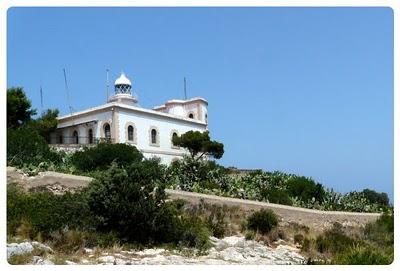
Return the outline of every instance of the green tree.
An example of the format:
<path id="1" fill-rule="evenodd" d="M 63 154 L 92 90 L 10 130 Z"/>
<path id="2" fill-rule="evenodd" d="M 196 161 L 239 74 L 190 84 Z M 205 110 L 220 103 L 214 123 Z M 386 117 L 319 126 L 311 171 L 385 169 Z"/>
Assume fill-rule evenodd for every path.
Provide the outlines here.
<path id="1" fill-rule="evenodd" d="M 189 131 L 179 136 L 177 136 L 172 139 L 174 144 L 181 147 L 185 148 L 189 151 L 192 158 L 196 160 L 201 159 L 204 155 L 208 155 L 220 160 L 224 153 L 224 145 L 219 142 L 211 140 L 208 131 L 204 132 L 194 131 Z"/>
<path id="2" fill-rule="evenodd" d="M 307 178 L 302 176 L 297 176 L 294 178 L 290 179 L 287 183 L 287 190 L 290 196 L 295 197 L 297 197 L 303 201 L 306 202 L 313 199 L 311 198 L 313 198 L 318 202 L 322 202 L 325 196 L 325 192 L 321 184 L 319 183 L 315 183 L 311 178 Z"/>
<path id="3" fill-rule="evenodd" d="M 7 129 L 7 164 L 15 166 L 21 166 L 24 164 L 30 164 L 37 165 L 41 162 L 46 161 L 50 161 L 54 163 L 59 163 L 61 159 L 60 155 L 58 153 L 51 150 L 48 145 L 43 138 L 35 131 L 31 129 L 25 127 L 21 127 L 16 129 Z"/>
<path id="4" fill-rule="evenodd" d="M 31 120 L 31 117 L 36 114 L 36 110 L 31 108 L 31 101 L 26 97 L 25 93 L 21 87 L 15 87 L 7 89 L 7 128 L 15 128 L 20 126 Z"/>
<path id="5" fill-rule="evenodd" d="M 43 112 L 39 118 L 28 122 L 28 127 L 38 132 L 38 134 L 42 136 L 48 142 L 50 142 L 50 134 L 56 130 L 58 122 L 57 118 L 59 113 L 59 109 L 48 109 L 44 112 Z"/>
<path id="6" fill-rule="evenodd" d="M 374 203 L 379 204 L 385 206 L 389 206 L 389 198 L 387 194 L 385 193 L 380 193 L 370 189 L 364 189 L 362 192 L 367 199 L 370 203 Z"/>

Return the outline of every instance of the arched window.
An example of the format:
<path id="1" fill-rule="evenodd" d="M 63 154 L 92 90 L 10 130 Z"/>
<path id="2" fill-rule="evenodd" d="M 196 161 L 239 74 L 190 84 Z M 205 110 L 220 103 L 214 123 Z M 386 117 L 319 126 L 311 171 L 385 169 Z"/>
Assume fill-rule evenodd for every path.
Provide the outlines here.
<path id="1" fill-rule="evenodd" d="M 107 141 L 109 141 L 111 138 L 111 129 L 109 124 L 107 122 L 104 126 L 104 134 Z"/>
<path id="2" fill-rule="evenodd" d="M 208 120 L 208 114 L 205 114 L 205 121 L 207 124 Z"/>
<path id="3" fill-rule="evenodd" d="M 188 117 L 192 119 L 194 118 L 194 117 L 193 113 L 190 113 Z"/>
<path id="4" fill-rule="evenodd" d="M 156 129 L 152 129 L 151 132 L 151 143 L 153 144 L 157 144 L 157 133 Z"/>
<path id="5" fill-rule="evenodd" d="M 172 142 L 173 147 L 174 146 L 178 146 L 175 144 L 174 145 L 174 140 L 173 139 L 178 137 L 178 134 L 175 132 L 173 132 L 171 140 Z"/>
<path id="6" fill-rule="evenodd" d="M 88 138 L 89 144 L 93 144 L 93 130 L 91 129 L 89 129 L 88 134 Z"/>
<path id="7" fill-rule="evenodd" d="M 78 132 L 75 130 L 73 133 L 73 144 L 78 144 L 79 142 Z"/>
<path id="8" fill-rule="evenodd" d="M 128 141 L 133 141 L 134 139 L 134 129 L 132 125 L 129 125 L 128 128 Z"/>

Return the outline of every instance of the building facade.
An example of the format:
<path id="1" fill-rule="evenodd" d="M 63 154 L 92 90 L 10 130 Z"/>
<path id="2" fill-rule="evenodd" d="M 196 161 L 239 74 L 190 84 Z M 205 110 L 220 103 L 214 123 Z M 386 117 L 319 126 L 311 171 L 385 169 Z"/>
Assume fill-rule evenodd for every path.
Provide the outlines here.
<path id="1" fill-rule="evenodd" d="M 208 102 L 204 99 L 199 97 L 186 100 L 169 100 L 165 104 L 149 109 L 142 108 L 137 105 L 137 99 L 132 93 L 132 82 L 122 73 L 114 83 L 115 91 L 106 104 L 64 116 L 58 117 L 58 124 L 56 132 L 52 134 L 50 143 L 59 148 L 72 149 L 101 142 L 124 143 L 132 145 L 138 148 L 146 158 L 156 157 L 160 158 L 162 163 L 168 164 L 173 161 L 182 157 L 187 151 L 172 144 L 172 138 L 191 130 L 196 131 L 207 131 L 208 114 L 207 109 Z"/>

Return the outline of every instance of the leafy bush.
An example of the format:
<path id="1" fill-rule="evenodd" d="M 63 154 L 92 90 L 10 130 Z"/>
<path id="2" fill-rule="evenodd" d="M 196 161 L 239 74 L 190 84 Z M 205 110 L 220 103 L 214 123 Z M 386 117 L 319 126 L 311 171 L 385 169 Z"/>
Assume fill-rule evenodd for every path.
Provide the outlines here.
<path id="1" fill-rule="evenodd" d="M 371 247 L 355 247 L 344 253 L 338 255 L 332 260 L 331 264 L 354 265 L 387 265 L 393 263 L 393 257 Z"/>
<path id="2" fill-rule="evenodd" d="M 130 242 L 149 242 L 154 235 L 155 218 L 163 211 L 165 196 L 164 191 L 156 188 L 150 171 L 147 176 L 143 176 L 141 171 L 136 167 L 129 170 L 121 169 L 114 163 L 109 170 L 105 171 L 99 178 L 90 183 L 88 191 L 88 204 L 95 215 L 99 218 L 100 222 L 98 229 L 103 232 L 112 231 L 118 232 L 120 238 Z"/>
<path id="3" fill-rule="evenodd" d="M 19 231 L 23 230 L 29 238 L 33 238 L 40 234 L 47 238 L 53 231 L 61 230 L 66 227 L 72 229 L 91 229 L 93 226 L 93 219 L 86 203 L 85 197 L 84 193 L 76 193 L 72 194 L 68 192 L 62 195 L 56 195 L 49 192 L 41 192 L 27 193 L 14 185 L 7 185 L 7 232 L 12 235 L 16 234 Z M 21 225 L 25 228 L 21 229 Z"/>
<path id="4" fill-rule="evenodd" d="M 51 247 L 57 251 L 64 253 L 72 253 L 88 247 L 91 248 L 96 246 L 101 247 L 111 247 L 116 244 L 120 244 L 118 237 L 114 232 L 110 232 L 104 233 L 93 231 L 67 230 L 63 229 L 51 233 L 48 243 L 50 243 Z"/>
<path id="5" fill-rule="evenodd" d="M 302 244 L 304 240 L 304 236 L 301 234 L 298 234 L 294 235 L 294 242 L 300 244 Z"/>
<path id="6" fill-rule="evenodd" d="M 231 170 L 218 165 L 213 161 L 198 161 L 187 157 L 173 163 L 167 168 L 165 182 L 168 187 L 187 191 L 261 201 L 307 208 L 325 210 L 339 210 L 365 212 L 380 212 L 391 209 L 391 207 L 380 204 L 386 202 L 385 193 L 372 192 L 367 189 L 362 192 L 351 192 L 343 195 L 330 189 L 326 189 L 320 184 L 309 178 L 292 174 L 287 174 L 279 171 L 271 172 L 266 172 L 258 170 L 243 174 Z M 376 202 L 371 204 L 370 200 Z"/>
<path id="7" fill-rule="evenodd" d="M 373 190 L 368 189 L 364 189 L 361 193 L 363 193 L 364 196 L 370 203 L 375 204 L 373 203 L 384 206 L 389 206 L 389 199 L 387 194 L 385 193 L 379 193 Z"/>
<path id="8" fill-rule="evenodd" d="M 269 202 L 271 203 L 287 205 L 291 206 L 292 204 L 292 200 L 289 195 L 286 191 L 273 188 L 274 189 L 267 190 L 263 190 L 260 192 L 263 198 Z"/>
<path id="9" fill-rule="evenodd" d="M 380 217 L 377 221 L 367 224 L 364 230 L 364 234 L 360 236 L 356 235 L 352 236 L 347 235 L 341 224 L 335 223 L 331 229 L 324 232 L 315 239 L 304 238 L 302 247 L 302 251 L 310 255 L 315 255 L 315 248 L 319 254 L 318 259 L 322 256 L 325 260 L 324 263 L 337 264 L 390 264 L 393 260 L 394 251 L 393 216 L 386 214 Z M 310 263 L 318 263 L 310 258 Z"/>
<path id="10" fill-rule="evenodd" d="M 352 238 L 346 235 L 343 230 L 340 224 L 335 223 L 332 229 L 326 231 L 321 235 L 316 238 L 315 243 L 317 250 L 321 253 L 335 253 L 342 252 L 349 248 L 359 244 L 359 241 Z"/>
<path id="11" fill-rule="evenodd" d="M 386 214 L 382 214 L 376 222 L 377 225 L 383 227 L 384 230 L 389 233 L 393 233 L 394 231 L 394 215 L 392 214 L 384 213 Z"/>
<path id="12" fill-rule="evenodd" d="M 364 238 L 365 240 L 376 244 L 380 246 L 388 248 L 393 245 L 394 241 L 394 216 L 389 214 L 383 214 L 378 220 L 372 223 L 367 224 L 364 229 Z"/>
<path id="13" fill-rule="evenodd" d="M 57 118 L 59 113 L 58 109 L 47 109 L 46 111 L 42 112 L 41 116 L 38 118 L 27 122 L 27 127 L 35 131 L 43 137 L 46 141 L 46 142 L 50 143 L 50 134 L 56 130 L 58 122 Z"/>
<path id="14" fill-rule="evenodd" d="M 246 231 L 245 234 L 245 239 L 248 240 L 254 240 L 256 236 L 256 232 L 255 232 L 251 230 L 250 231 Z"/>
<path id="15" fill-rule="evenodd" d="M 118 144 L 100 143 L 94 147 L 88 148 L 86 147 L 84 150 L 76 152 L 72 155 L 71 160 L 72 164 L 78 169 L 84 171 L 91 171 L 97 169 L 105 170 L 106 168 L 110 166 L 113 161 L 117 162 L 119 165 L 124 166 L 128 165 L 132 163 L 138 163 L 143 159 L 143 155 L 138 151 L 136 147 L 125 144 Z"/>
<path id="16" fill-rule="evenodd" d="M 154 243 L 172 243 L 198 247 L 202 247 L 206 246 L 205 235 L 208 241 L 209 232 L 204 224 L 193 220 L 195 218 L 182 216 L 174 203 L 165 203 L 166 197 L 163 187 L 159 185 L 163 176 L 163 167 L 159 165 L 157 161 L 151 160 L 145 160 L 145 161 L 134 164 L 123 169 L 114 163 L 109 170 L 105 171 L 102 176 L 90 183 L 88 191 L 88 203 L 90 208 L 99 220 L 98 230 L 102 232 L 107 232 L 112 231 L 117 233 L 119 238 L 124 242 L 135 242 L 143 244 Z"/>
<path id="17" fill-rule="evenodd" d="M 344 195 L 340 202 L 341 209 L 346 211 L 365 212 L 376 212 L 383 211 L 383 207 L 378 204 L 369 202 L 369 200 L 365 197 L 364 193 L 360 192 L 353 191 L 348 193 Z"/>
<path id="18" fill-rule="evenodd" d="M 228 188 L 228 184 L 224 182 L 226 174 L 226 170 L 221 166 L 217 165 L 214 161 L 202 160 L 196 160 L 189 157 L 184 157 L 186 158 L 176 161 L 169 166 L 166 176 L 166 184 L 175 188 L 181 189 L 187 191 L 202 192 L 206 190 L 219 189 L 223 190 Z M 201 191 L 194 191 L 196 184 Z"/>
<path id="19" fill-rule="evenodd" d="M 262 210 L 255 212 L 247 218 L 247 228 L 250 230 L 257 231 L 263 234 L 267 234 L 268 233 L 274 228 L 278 225 L 278 219 L 276 215 L 273 211 L 269 210 L 262 209 Z"/>
<path id="20" fill-rule="evenodd" d="M 27 164 L 31 164 L 35 166 L 39 165 L 42 162 L 61 163 L 62 157 L 56 152 L 51 150 L 45 140 L 36 132 L 32 130 L 25 128 L 20 128 L 16 129 L 7 129 L 7 163 L 13 166 L 21 167 Z"/>
<path id="21" fill-rule="evenodd" d="M 213 208 L 211 212 L 207 219 L 207 225 L 208 227 L 211 231 L 212 235 L 218 238 L 220 238 L 224 237 L 225 233 L 226 224 L 225 219 L 225 214 L 222 208 Z"/>
<path id="22" fill-rule="evenodd" d="M 299 198 L 303 201 L 306 201 L 314 199 L 318 202 L 322 202 L 324 200 L 325 192 L 321 184 L 317 183 L 316 183 L 311 179 L 304 177 L 297 177 L 290 179 L 287 183 L 287 190 L 290 196 Z"/>
<path id="23" fill-rule="evenodd" d="M 309 252 L 311 250 L 313 243 L 312 245 L 312 240 L 308 238 L 305 238 L 302 243 L 301 251 L 302 250 L 304 252 Z"/>
<path id="24" fill-rule="evenodd" d="M 178 243 L 180 246 L 189 247 L 194 247 L 200 250 L 200 252 L 203 252 L 210 247 L 209 236 L 210 238 L 211 233 L 204 223 L 200 218 L 193 216 L 185 217 L 181 220 L 180 226 L 178 228 L 177 233 L 179 234 Z"/>

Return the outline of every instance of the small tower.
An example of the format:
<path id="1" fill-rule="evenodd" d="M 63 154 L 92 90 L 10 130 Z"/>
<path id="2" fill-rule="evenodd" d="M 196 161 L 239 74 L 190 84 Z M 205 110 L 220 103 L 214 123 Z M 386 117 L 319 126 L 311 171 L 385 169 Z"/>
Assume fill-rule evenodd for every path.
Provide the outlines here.
<path id="1" fill-rule="evenodd" d="M 123 103 L 129 105 L 134 105 L 137 103 L 137 99 L 132 94 L 132 84 L 130 80 L 126 77 L 124 73 L 121 73 L 120 77 L 116 79 L 114 84 L 115 94 L 109 98 L 108 102 L 116 102 Z"/>
<path id="2" fill-rule="evenodd" d="M 121 73 L 120 77 L 116 79 L 115 84 L 115 94 L 131 94 L 131 81 L 126 77 L 124 73 Z"/>

